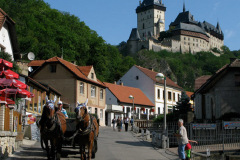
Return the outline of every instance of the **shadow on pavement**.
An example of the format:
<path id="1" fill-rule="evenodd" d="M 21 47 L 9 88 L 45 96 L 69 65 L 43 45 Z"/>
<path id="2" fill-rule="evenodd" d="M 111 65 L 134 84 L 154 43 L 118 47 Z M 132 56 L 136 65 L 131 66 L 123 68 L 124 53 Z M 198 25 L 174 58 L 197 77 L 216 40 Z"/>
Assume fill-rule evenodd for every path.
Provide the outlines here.
<path id="1" fill-rule="evenodd" d="M 129 145 L 133 146 L 137 146 L 142 147 L 140 146 L 145 147 L 152 147 L 151 143 L 149 142 L 136 142 L 122 141 L 116 141 L 116 143 Z"/>

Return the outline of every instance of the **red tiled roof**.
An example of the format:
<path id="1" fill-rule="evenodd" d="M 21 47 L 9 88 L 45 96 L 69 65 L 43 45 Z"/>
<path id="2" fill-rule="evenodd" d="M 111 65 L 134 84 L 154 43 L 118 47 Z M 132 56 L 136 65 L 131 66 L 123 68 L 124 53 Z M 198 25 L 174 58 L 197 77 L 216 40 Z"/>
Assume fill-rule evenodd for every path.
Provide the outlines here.
<path id="1" fill-rule="evenodd" d="M 215 85 L 216 81 L 218 81 L 220 77 L 224 76 L 228 71 L 229 68 L 238 68 L 239 70 L 240 66 L 240 59 L 231 59 L 231 60 L 230 64 L 227 64 L 225 65 L 221 68 L 213 75 L 208 78 L 205 82 L 206 83 L 202 83 L 200 87 L 196 90 L 195 91 L 194 96 L 197 93 L 204 92 L 208 90 L 210 88 Z M 196 83 L 196 82 L 199 78 L 195 80 L 195 85 Z"/>
<path id="2" fill-rule="evenodd" d="M 110 83 L 104 82 L 104 83 L 108 88 L 116 97 L 120 102 L 125 103 L 133 103 L 133 102 L 129 97 L 131 94 L 134 98 L 134 104 L 136 104 L 148 106 L 154 106 L 154 105 L 140 89 L 131 87 L 124 86 Z"/>
<path id="3" fill-rule="evenodd" d="M 160 84 L 164 84 L 164 80 L 158 81 L 157 81 L 155 77 L 157 73 L 157 72 L 144 68 L 139 66 L 135 65 L 136 67 L 150 78 L 154 81 L 160 83 Z M 181 89 L 182 91 L 182 87 L 178 86 L 177 84 L 167 77 L 166 78 L 166 85 L 169 86 Z"/>
<path id="4" fill-rule="evenodd" d="M 40 66 L 47 60 L 34 60 L 29 63 L 28 64 L 29 68 L 31 66 Z"/>
<path id="5" fill-rule="evenodd" d="M 46 59 L 46 63 L 56 62 L 60 62 L 62 64 L 66 67 L 78 77 L 82 79 L 95 84 L 100 85 L 103 87 L 105 87 L 105 86 L 100 80 L 94 81 L 88 78 L 86 78 L 88 77 L 84 75 L 78 67 L 78 66 L 74 64 L 63 59 L 56 56 L 57 57 L 53 57 L 47 60 Z"/>
<path id="6" fill-rule="evenodd" d="M 3 26 L 6 20 L 7 17 L 9 21 L 10 20 L 14 25 L 16 23 L 3 11 L 0 7 L 0 31 Z"/>
<path id="7" fill-rule="evenodd" d="M 194 93 L 195 92 L 192 92 L 186 91 L 186 94 L 190 99 L 191 97 Z"/>
<path id="8" fill-rule="evenodd" d="M 90 71 L 91 70 L 93 66 L 92 65 L 90 66 L 79 66 L 76 68 L 80 69 L 81 72 L 86 76 L 88 76 Z"/>
<path id="9" fill-rule="evenodd" d="M 201 87 L 211 76 L 212 75 L 206 75 L 199 77 L 196 79 L 195 78 L 195 82 L 194 91 L 195 91 Z"/>

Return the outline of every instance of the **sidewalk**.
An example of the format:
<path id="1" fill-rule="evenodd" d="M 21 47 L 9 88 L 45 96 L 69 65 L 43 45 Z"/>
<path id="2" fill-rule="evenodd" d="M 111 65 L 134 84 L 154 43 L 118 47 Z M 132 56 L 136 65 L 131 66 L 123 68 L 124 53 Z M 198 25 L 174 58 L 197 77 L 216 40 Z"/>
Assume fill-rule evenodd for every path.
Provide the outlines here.
<path id="1" fill-rule="evenodd" d="M 178 156 L 167 149 L 161 149 L 153 146 L 151 142 L 146 140 L 146 138 L 142 137 L 141 134 L 136 134 L 131 131 L 126 132 L 124 131 L 120 132 L 114 131 L 113 132 L 111 127 L 100 127 L 100 133 L 98 139 L 98 151 L 94 160 L 131 160 L 135 159 L 146 160 L 179 160 Z M 18 160 L 22 159 L 27 160 L 25 159 L 31 160 L 29 159 L 41 160 L 46 159 L 46 153 L 42 150 L 39 142 L 31 140 L 24 139 L 21 149 L 17 151 L 6 160 Z M 69 148 L 63 148 L 64 153 L 70 153 L 66 157 L 62 157 L 61 160 L 72 160 L 79 159 L 80 157 L 78 148 L 74 149 L 67 147 Z"/>
<path id="2" fill-rule="evenodd" d="M 170 160 L 170 159 L 173 160 L 179 160 L 177 148 L 169 148 L 165 149 L 159 148 L 153 145 L 151 141 L 151 139 L 147 140 L 145 133 L 143 137 L 141 133 L 135 134 L 137 133 L 132 132 L 133 136 L 137 138 L 140 142 L 147 146 L 150 146 L 154 148 L 158 153 Z"/>

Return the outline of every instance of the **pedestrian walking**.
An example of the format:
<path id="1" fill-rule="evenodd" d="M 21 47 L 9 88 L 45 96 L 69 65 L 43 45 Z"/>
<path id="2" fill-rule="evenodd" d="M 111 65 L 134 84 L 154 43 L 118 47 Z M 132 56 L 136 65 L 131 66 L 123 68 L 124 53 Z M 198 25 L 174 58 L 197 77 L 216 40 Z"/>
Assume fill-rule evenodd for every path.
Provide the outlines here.
<path id="1" fill-rule="evenodd" d="M 122 128 L 122 118 L 118 117 L 117 122 L 118 131 L 120 132 Z"/>
<path id="2" fill-rule="evenodd" d="M 127 117 L 126 116 L 124 122 L 125 126 L 125 130 L 127 133 L 128 130 L 129 118 Z"/>
<path id="3" fill-rule="evenodd" d="M 186 128 L 183 125 L 183 120 L 181 119 L 180 118 L 178 122 L 179 130 L 178 129 L 177 133 L 173 134 L 177 137 L 178 145 L 178 150 L 179 158 L 183 160 L 187 159 L 186 158 L 185 153 L 184 154 L 186 144 L 188 144 L 188 140 Z"/>
<path id="4" fill-rule="evenodd" d="M 113 119 L 112 118 L 113 131 L 117 130 L 116 129 L 116 120 L 115 115 Z"/>

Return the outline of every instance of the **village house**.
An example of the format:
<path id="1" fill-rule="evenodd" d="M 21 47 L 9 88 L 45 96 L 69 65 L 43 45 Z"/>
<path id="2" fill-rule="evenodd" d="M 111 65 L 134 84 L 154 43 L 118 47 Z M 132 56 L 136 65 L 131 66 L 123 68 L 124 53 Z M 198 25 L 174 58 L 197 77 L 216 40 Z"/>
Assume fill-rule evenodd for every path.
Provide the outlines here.
<path id="1" fill-rule="evenodd" d="M 202 121 L 204 120 L 208 120 L 213 121 L 218 119 L 223 115 L 227 113 L 233 112 L 240 113 L 239 103 L 240 95 L 240 60 L 238 59 L 231 59 L 231 60 L 230 64 L 228 64 L 219 69 L 216 73 L 209 78 L 203 77 L 198 80 L 204 81 L 205 78 L 205 83 L 202 84 L 200 88 L 199 88 L 195 91 L 193 96 L 195 105 L 195 114 L 196 120 Z"/>
<path id="2" fill-rule="evenodd" d="M 88 99 L 88 108 L 89 112 L 93 114 L 97 114 L 100 121 L 99 121 L 101 126 L 105 125 L 105 119 L 104 121 L 105 113 L 105 85 L 101 81 L 97 79 L 93 66 L 78 66 L 61 58 L 57 57 L 54 57 L 47 60 L 35 61 L 31 61 L 28 66 L 36 69 L 31 72 L 29 76 L 41 83 L 46 84 L 53 87 L 62 94 L 61 99 L 63 102 L 63 107 L 72 113 L 77 105 L 77 102 L 82 103 Z"/>
<path id="3" fill-rule="evenodd" d="M 132 87 L 139 88 L 149 99 L 154 105 L 155 106 L 154 111 L 155 109 L 154 113 L 157 115 L 165 113 L 164 112 L 164 80 L 162 80 L 158 81 L 156 78 L 157 72 L 135 65 L 126 73 L 126 74 L 121 77 L 117 84 L 121 84 L 122 83 L 126 86 L 130 86 Z M 170 79 L 166 76 L 166 97 L 167 113 L 172 111 L 172 106 L 175 106 L 177 101 L 178 102 L 181 95 L 181 93 L 183 89 Z"/>
<path id="4" fill-rule="evenodd" d="M 1 52 L 5 52 L 12 56 L 12 60 L 14 60 L 14 56 L 17 56 L 19 51 L 19 47 L 18 46 L 16 32 L 15 27 L 15 23 L 0 7 L 0 50 Z"/>
<path id="5" fill-rule="evenodd" d="M 109 83 L 104 82 L 107 88 L 106 91 L 106 121 L 108 126 L 111 126 L 111 121 L 115 116 L 115 118 L 122 117 L 122 118 L 127 117 L 137 119 L 148 119 L 149 121 L 149 115 L 152 115 L 154 112 L 154 105 L 140 89 L 126 86 Z M 130 97 L 131 95 L 132 99 L 128 97 Z"/>

